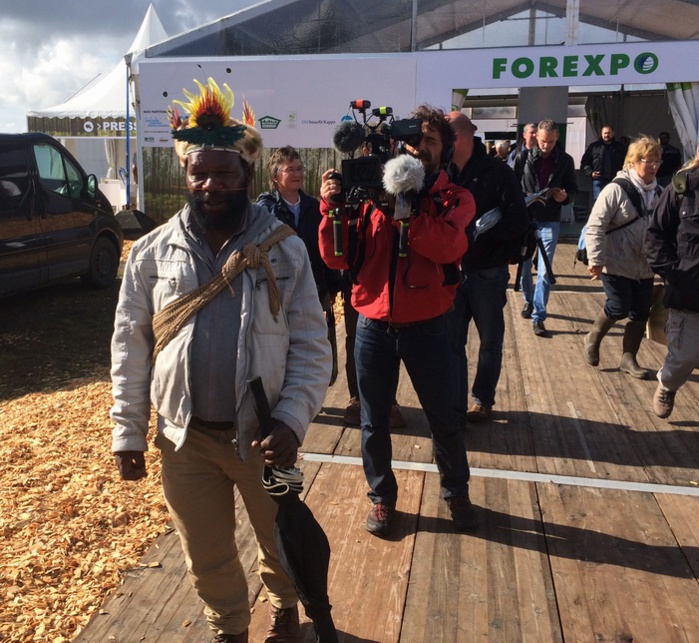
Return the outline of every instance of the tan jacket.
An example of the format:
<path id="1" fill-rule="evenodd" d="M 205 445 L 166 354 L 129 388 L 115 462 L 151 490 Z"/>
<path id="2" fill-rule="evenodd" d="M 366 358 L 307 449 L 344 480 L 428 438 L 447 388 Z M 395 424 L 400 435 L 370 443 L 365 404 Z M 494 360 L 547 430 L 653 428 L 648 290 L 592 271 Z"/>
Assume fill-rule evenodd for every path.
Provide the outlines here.
<path id="1" fill-rule="evenodd" d="M 616 183 L 609 183 L 602 190 L 593 207 L 588 220 L 585 241 L 588 257 L 588 266 L 604 266 L 603 272 L 636 280 L 654 277 L 648 264 L 644 244 L 648 218 L 647 214 L 637 212 L 624 189 Z M 634 219 L 638 219 L 622 229 L 606 233 Z M 616 176 L 629 179 L 628 171 L 622 170 Z"/>

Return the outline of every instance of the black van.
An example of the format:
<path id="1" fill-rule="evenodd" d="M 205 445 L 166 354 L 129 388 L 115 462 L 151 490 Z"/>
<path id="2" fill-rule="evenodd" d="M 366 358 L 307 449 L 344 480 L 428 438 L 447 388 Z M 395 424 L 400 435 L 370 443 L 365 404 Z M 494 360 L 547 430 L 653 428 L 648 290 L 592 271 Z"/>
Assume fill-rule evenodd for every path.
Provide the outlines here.
<path id="1" fill-rule="evenodd" d="M 74 157 L 55 139 L 45 134 L 28 133 L 24 134 L 0 134 L 0 296 L 45 285 L 66 278 L 80 276 L 88 285 L 99 288 L 111 285 L 116 280 L 123 243 L 123 232 L 106 197 L 99 191 L 96 176 L 86 174 Z"/>

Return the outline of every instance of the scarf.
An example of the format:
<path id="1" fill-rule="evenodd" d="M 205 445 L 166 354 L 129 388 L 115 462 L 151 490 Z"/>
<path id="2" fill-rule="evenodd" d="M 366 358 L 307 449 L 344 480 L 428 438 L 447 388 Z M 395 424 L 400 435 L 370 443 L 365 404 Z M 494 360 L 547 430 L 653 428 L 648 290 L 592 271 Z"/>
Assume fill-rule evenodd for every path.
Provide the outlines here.
<path id="1" fill-rule="evenodd" d="M 655 204 L 657 197 L 656 191 L 657 189 L 657 182 L 655 178 L 649 183 L 645 183 L 638 174 L 634 168 L 629 168 L 628 172 L 629 178 L 639 192 L 644 202 L 646 212 L 654 209 Z"/>

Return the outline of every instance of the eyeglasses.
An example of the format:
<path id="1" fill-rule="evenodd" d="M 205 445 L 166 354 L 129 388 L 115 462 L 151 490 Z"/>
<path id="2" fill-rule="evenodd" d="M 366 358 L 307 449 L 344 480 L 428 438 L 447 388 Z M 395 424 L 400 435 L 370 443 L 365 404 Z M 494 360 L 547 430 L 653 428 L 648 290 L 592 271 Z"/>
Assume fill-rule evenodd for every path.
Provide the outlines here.
<path id="1" fill-rule="evenodd" d="M 655 166 L 660 166 L 661 162 L 660 160 L 654 160 L 640 159 L 640 162 L 646 165 Z"/>
<path id="2" fill-rule="evenodd" d="M 304 167 L 302 166 L 295 166 L 297 167 L 292 167 L 280 169 L 281 173 L 288 175 L 293 174 L 299 174 L 304 173 Z"/>

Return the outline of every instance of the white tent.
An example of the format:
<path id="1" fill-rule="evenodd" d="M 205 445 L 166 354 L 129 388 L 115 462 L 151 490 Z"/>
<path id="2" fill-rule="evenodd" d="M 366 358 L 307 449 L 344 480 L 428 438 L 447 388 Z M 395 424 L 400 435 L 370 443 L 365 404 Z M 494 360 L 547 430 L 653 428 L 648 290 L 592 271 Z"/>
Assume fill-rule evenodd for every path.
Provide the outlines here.
<path id="1" fill-rule="evenodd" d="M 133 107 L 129 106 L 129 126 L 126 121 L 128 98 L 128 69 L 123 57 L 110 72 L 93 80 L 66 101 L 53 107 L 28 112 L 28 130 L 44 132 L 60 139 L 81 163 L 89 173 L 94 173 L 102 180 L 104 191 L 114 206 L 126 205 L 123 183 L 135 181 L 135 177 L 129 172 L 126 149 L 126 135 L 130 128 L 134 128 Z M 139 51 L 168 38 L 152 4 L 148 9 L 137 35 L 126 54 Z M 104 141 L 103 145 L 95 144 L 100 140 Z"/>

